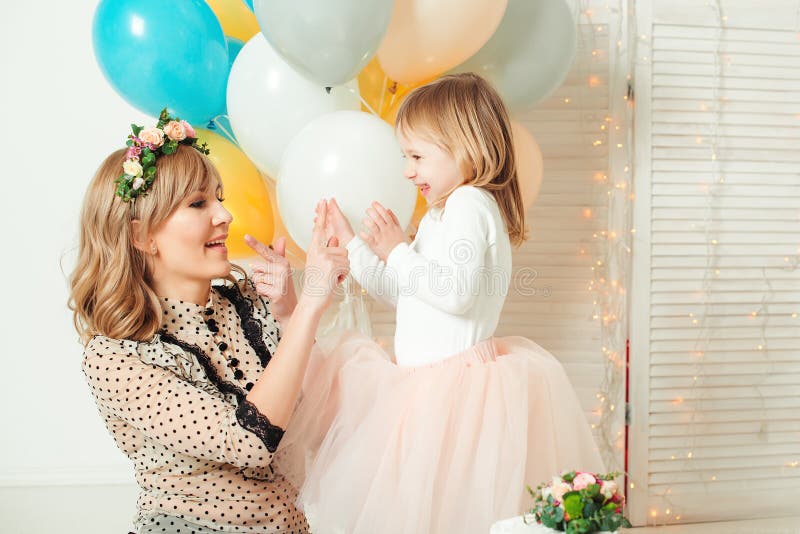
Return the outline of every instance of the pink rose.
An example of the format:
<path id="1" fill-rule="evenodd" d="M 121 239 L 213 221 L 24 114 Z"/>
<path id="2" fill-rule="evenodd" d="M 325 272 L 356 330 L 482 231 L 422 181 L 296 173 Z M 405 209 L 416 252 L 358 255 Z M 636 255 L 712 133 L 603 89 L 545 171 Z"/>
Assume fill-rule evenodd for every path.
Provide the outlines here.
<path id="1" fill-rule="evenodd" d="M 164 132 L 160 129 L 154 127 L 150 127 L 142 130 L 139 134 L 139 137 L 143 142 L 156 148 L 162 146 L 164 139 Z"/>
<path id="2" fill-rule="evenodd" d="M 196 138 L 197 136 L 195 131 L 191 125 L 187 122 L 185 121 L 181 121 L 181 123 L 185 131 L 186 137 L 192 138 Z"/>
<path id="3" fill-rule="evenodd" d="M 590 485 L 596 483 L 596 478 L 592 474 L 588 473 L 579 473 L 573 481 L 573 486 L 576 491 L 579 490 L 584 489 Z"/>
<path id="4" fill-rule="evenodd" d="M 187 137 L 187 134 L 184 127 L 182 123 L 177 121 L 171 121 L 164 126 L 164 132 L 171 140 L 176 141 L 181 141 Z"/>
<path id="5" fill-rule="evenodd" d="M 563 500 L 563 495 L 568 492 L 572 491 L 572 487 L 568 483 L 564 482 L 561 482 L 552 486 L 551 494 L 554 500 L 561 501 Z"/>

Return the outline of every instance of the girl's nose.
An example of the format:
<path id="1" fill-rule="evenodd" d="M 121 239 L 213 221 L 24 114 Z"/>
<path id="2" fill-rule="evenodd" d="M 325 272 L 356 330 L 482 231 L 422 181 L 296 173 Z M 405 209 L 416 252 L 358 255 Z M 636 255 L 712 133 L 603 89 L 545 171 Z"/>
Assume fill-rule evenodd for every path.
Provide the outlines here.
<path id="1" fill-rule="evenodd" d="M 413 160 L 409 158 L 406 164 L 404 173 L 405 177 L 409 179 L 413 179 L 416 175 L 416 169 L 415 169 Z"/>

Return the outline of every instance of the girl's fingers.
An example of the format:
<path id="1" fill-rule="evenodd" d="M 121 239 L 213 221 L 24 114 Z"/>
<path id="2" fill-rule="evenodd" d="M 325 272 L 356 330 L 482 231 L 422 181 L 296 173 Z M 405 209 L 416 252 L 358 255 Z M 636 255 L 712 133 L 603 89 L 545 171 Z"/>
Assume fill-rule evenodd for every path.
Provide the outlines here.
<path id="1" fill-rule="evenodd" d="M 371 207 L 366 210 L 366 212 L 369 218 L 374 221 L 375 224 L 379 226 L 386 226 L 387 222 L 379 212 Z"/>
<path id="2" fill-rule="evenodd" d="M 369 229 L 372 233 L 376 234 L 380 232 L 380 229 L 376 221 L 370 218 L 366 218 L 362 220 L 362 224 Z"/>
<path id="3" fill-rule="evenodd" d="M 376 213 L 380 216 L 380 218 L 385 224 L 389 224 L 393 222 L 392 218 L 389 214 L 386 208 L 382 206 L 379 202 L 375 201 L 372 205 L 372 207 Z"/>
<path id="4" fill-rule="evenodd" d="M 390 208 L 388 211 L 387 209 L 389 216 L 390 216 L 392 221 L 398 226 L 400 226 L 400 224 L 399 220 L 392 210 Z"/>

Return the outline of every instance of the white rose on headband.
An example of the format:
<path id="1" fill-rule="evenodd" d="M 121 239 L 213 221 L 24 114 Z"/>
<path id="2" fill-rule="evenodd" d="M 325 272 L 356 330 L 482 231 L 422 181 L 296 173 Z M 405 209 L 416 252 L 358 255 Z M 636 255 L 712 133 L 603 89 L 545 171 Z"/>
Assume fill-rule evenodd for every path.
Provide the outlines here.
<path id="1" fill-rule="evenodd" d="M 164 141 L 164 132 L 160 129 L 153 127 L 142 129 L 138 137 L 145 143 L 153 145 L 156 147 L 160 147 Z"/>
<path id="2" fill-rule="evenodd" d="M 125 174 L 136 177 L 142 175 L 143 169 L 140 163 L 136 160 L 126 160 L 123 165 L 123 169 Z"/>
<path id="3" fill-rule="evenodd" d="M 181 141 L 187 137 L 187 133 L 182 123 L 177 121 L 169 121 L 164 128 L 164 132 L 171 140 L 176 141 Z"/>
<path id="4" fill-rule="evenodd" d="M 143 186 L 144 182 L 143 178 L 139 177 L 135 178 L 132 184 L 132 189 L 134 190 L 138 190 Z"/>

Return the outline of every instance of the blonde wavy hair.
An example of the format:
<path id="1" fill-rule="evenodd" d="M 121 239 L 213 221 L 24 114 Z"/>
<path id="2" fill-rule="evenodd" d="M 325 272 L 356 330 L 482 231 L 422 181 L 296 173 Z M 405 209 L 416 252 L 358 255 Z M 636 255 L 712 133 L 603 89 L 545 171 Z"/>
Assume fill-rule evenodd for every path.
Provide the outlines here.
<path id="1" fill-rule="evenodd" d="M 71 292 L 68 305 L 73 312 L 73 323 L 84 344 L 97 334 L 112 338 L 145 341 L 152 339 L 160 327 L 162 312 L 160 301 L 151 284 L 151 271 L 149 256 L 134 246 L 133 219 L 140 222 L 140 236 L 146 236 L 159 227 L 175 210 L 183 199 L 197 191 L 206 191 L 214 181 L 222 185 L 218 172 L 210 160 L 193 148 L 180 145 L 176 153 L 158 157 L 156 178 L 147 195 L 127 203 L 115 195 L 115 179 L 121 175 L 126 149 L 117 150 L 106 158 L 97 171 L 86 192 L 80 218 L 80 230 L 77 265 L 70 277 Z M 233 265 L 231 270 L 244 276 L 244 271 Z M 227 280 L 237 282 L 232 275 Z"/>
<path id="2" fill-rule="evenodd" d="M 506 224 L 511 243 L 518 247 L 526 238 L 525 212 L 517 173 L 510 121 L 506 107 L 496 90 L 484 79 L 472 72 L 444 76 L 412 91 L 401 104 L 396 117 L 395 128 L 405 135 L 412 134 L 421 136 L 438 145 L 454 157 L 464 177 L 463 184 L 484 188 L 494 196 Z M 435 204 L 441 207 L 453 189 Z"/>

